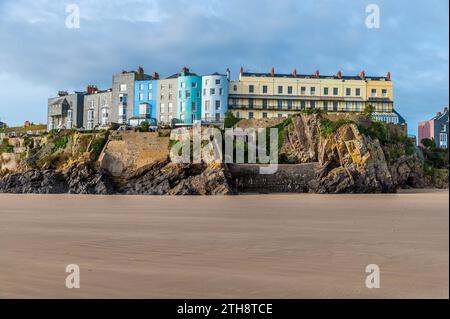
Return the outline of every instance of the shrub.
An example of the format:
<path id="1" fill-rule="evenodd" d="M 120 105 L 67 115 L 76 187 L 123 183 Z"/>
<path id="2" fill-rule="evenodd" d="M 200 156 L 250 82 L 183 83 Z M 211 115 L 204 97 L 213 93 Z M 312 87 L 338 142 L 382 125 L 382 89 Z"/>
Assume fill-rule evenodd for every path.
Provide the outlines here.
<path id="1" fill-rule="evenodd" d="M 354 122 L 350 120 L 342 119 L 335 121 L 334 122 L 328 119 L 323 119 L 320 120 L 321 135 L 326 136 L 324 137 L 329 136 L 334 133 L 341 127 L 348 124 L 354 124 Z"/>
<path id="2" fill-rule="evenodd" d="M 66 146 L 69 140 L 69 137 L 67 136 L 63 136 L 61 137 L 56 139 L 54 142 L 53 152 L 55 152 L 60 149 L 64 149 Z"/>
<path id="3" fill-rule="evenodd" d="M 96 137 L 95 139 L 92 143 L 90 147 L 91 155 L 92 160 L 96 161 L 100 155 L 106 142 L 106 136 Z"/>
<path id="4" fill-rule="evenodd" d="M 224 127 L 227 128 L 231 128 L 237 123 L 241 120 L 240 119 L 234 116 L 234 115 L 231 111 L 227 111 L 225 114 L 224 123 Z"/>
<path id="5" fill-rule="evenodd" d="M 388 131 L 383 122 L 377 121 L 372 121 L 370 125 L 367 127 L 360 126 L 357 128 L 361 131 L 360 132 L 367 136 L 369 136 L 372 138 L 377 138 L 380 142 L 384 144 L 388 142 Z"/>
<path id="6" fill-rule="evenodd" d="M 140 132 L 148 132 L 150 127 L 149 123 L 148 121 L 145 121 L 141 122 L 141 123 L 139 128 Z"/>
<path id="7" fill-rule="evenodd" d="M 435 144 L 433 140 L 428 138 L 425 138 L 421 140 L 421 144 L 426 148 L 430 148 L 430 149 L 435 147 Z"/>

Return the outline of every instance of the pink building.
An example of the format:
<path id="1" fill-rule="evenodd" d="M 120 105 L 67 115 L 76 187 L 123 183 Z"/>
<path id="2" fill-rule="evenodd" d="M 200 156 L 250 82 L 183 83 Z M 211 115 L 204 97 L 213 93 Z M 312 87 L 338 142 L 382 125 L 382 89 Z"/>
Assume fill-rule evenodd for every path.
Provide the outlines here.
<path id="1" fill-rule="evenodd" d="M 419 145 L 423 146 L 421 143 L 422 140 L 426 138 L 433 140 L 434 140 L 434 119 L 431 120 L 418 123 L 418 141 Z"/>

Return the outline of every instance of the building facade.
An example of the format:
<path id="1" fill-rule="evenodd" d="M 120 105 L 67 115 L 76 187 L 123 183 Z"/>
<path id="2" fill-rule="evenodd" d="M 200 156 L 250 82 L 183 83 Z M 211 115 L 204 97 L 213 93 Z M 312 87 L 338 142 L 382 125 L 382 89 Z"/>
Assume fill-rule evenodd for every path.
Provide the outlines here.
<path id="1" fill-rule="evenodd" d="M 166 125 L 171 125 L 173 120 L 177 119 L 178 113 L 177 114 L 178 96 L 178 78 L 179 74 L 175 74 L 167 78 L 157 81 L 158 91 L 156 105 L 157 105 L 156 112 L 156 117 L 159 124 Z"/>
<path id="2" fill-rule="evenodd" d="M 100 91 L 94 86 L 88 86 L 84 98 L 83 121 L 83 128 L 89 130 L 101 128 L 107 128 L 111 123 L 111 119 L 112 93 L 111 89 Z"/>
<path id="3" fill-rule="evenodd" d="M 185 124 L 192 124 L 196 121 L 201 119 L 202 93 L 202 77 L 190 72 L 188 68 L 183 68 L 178 79 L 178 110 L 177 110 L 179 122 Z"/>
<path id="4" fill-rule="evenodd" d="M 422 145 L 421 141 L 426 138 L 434 141 L 436 147 L 446 149 L 448 149 L 449 132 L 448 111 L 448 107 L 445 107 L 443 112 L 438 112 L 435 117 L 428 121 L 420 122 L 418 125 L 418 139 L 419 145 Z"/>
<path id="5" fill-rule="evenodd" d="M 135 90 L 134 86 L 136 80 L 152 80 L 151 76 L 145 74 L 143 68 L 138 68 L 138 71 L 123 71 L 120 73 L 113 75 L 112 86 L 112 97 L 111 120 L 113 123 L 128 124 L 129 119 L 134 116 L 134 106 L 135 96 L 134 98 Z"/>
<path id="6" fill-rule="evenodd" d="M 229 71 L 227 71 L 227 75 L 223 75 L 218 73 L 211 74 L 213 75 L 202 76 L 202 85 L 201 118 L 202 122 L 223 122 L 226 113 L 228 109 L 228 105 L 229 75 Z"/>
<path id="7" fill-rule="evenodd" d="M 154 80 L 136 80 L 134 86 L 135 90 L 134 97 L 134 104 L 133 117 L 129 119 L 129 124 L 133 126 L 138 126 L 141 122 L 146 121 L 155 125 L 157 121 L 157 94 L 158 82 L 155 78 Z"/>
<path id="8" fill-rule="evenodd" d="M 335 75 L 321 75 L 318 70 L 312 75 L 301 75 L 295 70 L 290 74 L 276 74 L 274 68 L 268 73 L 253 73 L 245 72 L 241 69 L 238 81 L 230 81 L 228 108 L 238 117 L 245 118 L 286 117 L 296 112 L 307 109 L 319 109 L 329 112 L 363 112 L 369 103 L 376 110 L 393 113 L 392 84 L 389 73 L 386 77 L 366 77 L 364 71 L 357 76 L 343 76 L 340 71 Z M 368 92 L 373 95 L 369 100 Z"/>
<path id="9" fill-rule="evenodd" d="M 48 121 L 47 128 L 48 130 L 57 129 L 63 129 L 82 128 L 83 124 L 83 116 L 84 98 L 85 92 L 76 92 L 69 94 L 64 91 L 59 91 L 58 97 L 48 98 Z"/>

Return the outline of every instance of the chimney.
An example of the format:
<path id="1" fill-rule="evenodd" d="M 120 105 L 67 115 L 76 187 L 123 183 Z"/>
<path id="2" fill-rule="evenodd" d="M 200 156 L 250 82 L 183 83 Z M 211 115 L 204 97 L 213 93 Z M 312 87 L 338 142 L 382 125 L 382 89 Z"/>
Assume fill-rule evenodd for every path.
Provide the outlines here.
<path id="1" fill-rule="evenodd" d="M 444 111 L 442 112 L 447 113 L 448 111 L 448 107 L 444 107 Z"/>
<path id="2" fill-rule="evenodd" d="M 143 75 L 144 74 L 144 70 L 140 65 L 137 69 L 137 73 L 140 75 Z"/>
<path id="3" fill-rule="evenodd" d="M 295 67 L 292 72 L 292 75 L 295 77 L 297 77 L 297 71 Z"/>
<path id="4" fill-rule="evenodd" d="M 58 91 L 58 96 L 60 97 L 69 95 L 68 94 L 68 92 L 66 91 Z"/>
<path id="5" fill-rule="evenodd" d="M 226 73 L 227 80 L 230 81 L 231 73 L 229 68 L 227 68 Z"/>
<path id="6" fill-rule="evenodd" d="M 183 67 L 182 70 L 182 74 L 184 75 L 189 72 L 189 68 L 185 67 Z"/>
<path id="7" fill-rule="evenodd" d="M 339 79 L 343 78 L 342 77 L 342 73 L 340 69 L 337 73 L 338 80 Z"/>
<path id="8" fill-rule="evenodd" d="M 313 75 L 317 78 L 319 78 L 320 74 L 319 70 L 316 70 L 315 75 Z"/>
<path id="9" fill-rule="evenodd" d="M 270 74 L 273 78 L 275 74 L 275 70 L 273 66 L 270 72 Z"/>
<path id="10" fill-rule="evenodd" d="M 363 79 L 364 81 L 365 77 L 365 71 L 364 70 L 360 72 L 360 76 L 362 80 Z"/>
<path id="11" fill-rule="evenodd" d="M 438 117 L 442 115 L 443 114 L 439 111 L 440 112 L 437 112 L 436 116 Z"/>
<path id="12" fill-rule="evenodd" d="M 93 94 L 98 92 L 98 90 L 96 86 L 91 84 L 89 84 L 88 86 L 87 84 L 86 90 L 87 94 Z"/>
<path id="13" fill-rule="evenodd" d="M 391 79 L 391 73 L 389 72 L 387 72 L 387 76 L 386 77 L 389 82 Z"/>
<path id="14" fill-rule="evenodd" d="M 160 78 L 159 73 L 155 72 L 154 72 L 152 77 L 153 77 L 154 80 L 159 80 L 159 76 Z"/>

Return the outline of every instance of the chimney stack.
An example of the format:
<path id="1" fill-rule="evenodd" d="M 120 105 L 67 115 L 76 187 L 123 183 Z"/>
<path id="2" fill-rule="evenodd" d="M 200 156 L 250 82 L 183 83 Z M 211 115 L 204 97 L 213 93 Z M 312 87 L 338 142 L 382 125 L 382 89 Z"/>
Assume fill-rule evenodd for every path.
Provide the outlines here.
<path id="1" fill-rule="evenodd" d="M 60 97 L 69 95 L 68 94 L 68 92 L 66 91 L 58 91 L 58 96 Z"/>
<path id="2" fill-rule="evenodd" d="M 96 86 L 91 84 L 89 84 L 88 86 L 87 84 L 86 90 L 87 94 L 93 94 L 98 92 L 98 90 Z"/>
<path id="3" fill-rule="evenodd" d="M 387 76 L 386 77 L 389 82 L 391 79 L 391 73 L 389 72 L 387 72 Z"/>
<path id="4" fill-rule="evenodd" d="M 144 74 L 144 70 L 140 65 L 137 69 L 137 73 L 140 75 L 143 75 Z"/>
<path id="5" fill-rule="evenodd" d="M 316 70 L 315 75 L 316 78 L 319 78 L 320 74 L 319 70 Z"/>
<path id="6" fill-rule="evenodd" d="M 159 80 L 160 77 L 159 74 L 160 73 L 154 72 L 152 77 L 153 77 L 154 80 Z"/>
<path id="7" fill-rule="evenodd" d="M 360 76 L 362 80 L 363 79 L 364 81 L 365 77 L 365 71 L 364 70 L 360 72 Z"/>
<path id="8" fill-rule="evenodd" d="M 231 73 L 230 69 L 228 68 L 227 67 L 226 74 L 227 80 L 230 81 Z"/>
<path id="9" fill-rule="evenodd" d="M 292 72 L 292 75 L 295 77 L 297 77 L 297 71 L 295 67 Z"/>
<path id="10" fill-rule="evenodd" d="M 189 68 L 185 67 L 183 67 L 182 70 L 182 74 L 184 75 L 189 72 Z"/>
<path id="11" fill-rule="evenodd" d="M 274 67 L 272 67 L 270 73 L 270 74 L 273 78 L 275 75 L 275 71 Z"/>
<path id="12" fill-rule="evenodd" d="M 338 80 L 339 79 L 343 78 L 342 77 L 342 73 L 340 69 L 337 73 Z"/>

